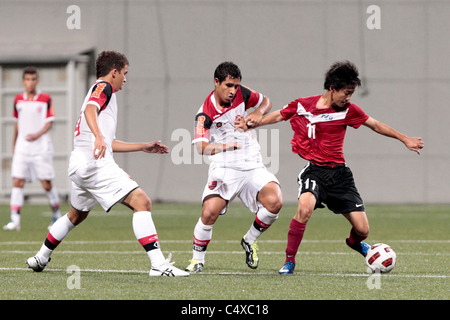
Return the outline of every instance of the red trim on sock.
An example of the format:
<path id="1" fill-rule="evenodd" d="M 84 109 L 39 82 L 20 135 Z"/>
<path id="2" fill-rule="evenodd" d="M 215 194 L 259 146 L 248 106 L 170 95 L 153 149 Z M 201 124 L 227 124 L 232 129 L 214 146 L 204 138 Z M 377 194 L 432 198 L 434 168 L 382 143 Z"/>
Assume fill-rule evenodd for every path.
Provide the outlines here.
<path id="1" fill-rule="evenodd" d="M 54 238 L 52 234 L 49 232 L 47 236 L 47 238 L 52 244 L 56 246 L 60 244 L 59 243 L 62 241 L 55 239 L 57 238 Z"/>
<path id="2" fill-rule="evenodd" d="M 143 238 L 138 239 L 139 243 L 143 246 L 144 246 L 150 243 L 154 243 L 154 242 L 158 241 L 158 236 L 157 234 L 153 234 L 153 235 L 143 237 Z"/>
<path id="3" fill-rule="evenodd" d="M 255 219 L 256 223 L 260 226 L 265 229 L 269 228 L 271 225 L 265 223 L 260 220 L 256 214 Z"/>
<path id="4" fill-rule="evenodd" d="M 209 244 L 210 240 L 201 240 L 197 239 L 194 235 L 193 239 L 194 239 L 193 241 L 195 245 L 200 246 L 207 246 Z"/>

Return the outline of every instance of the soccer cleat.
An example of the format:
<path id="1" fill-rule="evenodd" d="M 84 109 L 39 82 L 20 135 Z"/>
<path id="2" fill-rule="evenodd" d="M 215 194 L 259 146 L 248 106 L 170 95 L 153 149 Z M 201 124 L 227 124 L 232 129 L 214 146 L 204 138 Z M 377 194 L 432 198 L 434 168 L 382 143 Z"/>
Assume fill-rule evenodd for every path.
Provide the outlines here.
<path id="1" fill-rule="evenodd" d="M 42 272 L 49 262 L 50 262 L 51 258 L 50 257 L 46 263 L 41 262 L 41 261 L 38 256 L 33 256 L 35 257 L 29 257 L 31 258 L 27 259 L 26 263 L 30 269 L 31 268 L 33 271 L 38 272 Z"/>
<path id="2" fill-rule="evenodd" d="M 279 271 L 278 273 L 281 274 L 292 274 L 294 273 L 295 265 L 293 262 L 289 261 L 287 262 L 285 262 L 285 263 Z"/>
<path id="3" fill-rule="evenodd" d="M 368 251 L 371 247 L 371 245 L 367 244 L 369 243 L 361 242 L 362 249 L 361 252 L 362 250 L 362 255 L 365 257 L 366 256 Z"/>
<path id="4" fill-rule="evenodd" d="M 187 271 L 191 273 L 200 273 L 203 269 L 204 265 L 203 263 L 199 263 L 196 259 L 192 259 L 191 261 L 190 259 L 190 263 L 185 269 L 185 271 Z"/>
<path id="5" fill-rule="evenodd" d="M 249 267 L 253 269 L 257 268 L 259 263 L 259 259 L 257 253 L 258 247 L 256 241 L 252 244 L 249 244 L 249 243 L 245 241 L 245 236 L 241 239 L 241 244 L 244 249 L 246 253 L 246 262 Z"/>
<path id="6" fill-rule="evenodd" d="M 354 246 L 350 246 L 347 237 L 346 242 L 346 243 L 349 247 L 358 252 L 365 257 L 367 255 L 367 251 L 372 247 L 370 245 L 362 241 Z"/>
<path id="7" fill-rule="evenodd" d="M 20 231 L 20 224 L 16 224 L 11 221 L 12 222 L 10 222 L 4 226 L 3 225 L 3 230 L 12 231 Z"/>
<path id="8" fill-rule="evenodd" d="M 182 277 L 189 276 L 189 273 L 177 268 L 173 266 L 174 262 L 170 262 L 171 257 L 170 253 L 169 256 L 163 264 L 157 267 L 152 267 L 149 273 L 149 276 L 159 276 L 178 277 Z"/>

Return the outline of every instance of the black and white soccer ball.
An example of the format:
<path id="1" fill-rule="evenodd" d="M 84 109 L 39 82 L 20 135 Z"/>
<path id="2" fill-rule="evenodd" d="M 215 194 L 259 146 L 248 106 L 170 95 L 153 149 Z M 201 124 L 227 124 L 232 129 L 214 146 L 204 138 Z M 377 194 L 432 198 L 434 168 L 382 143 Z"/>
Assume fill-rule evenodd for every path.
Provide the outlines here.
<path id="1" fill-rule="evenodd" d="M 383 243 L 378 243 L 371 246 L 371 247 L 367 252 L 365 259 L 368 267 L 368 272 L 376 273 L 374 272 L 386 273 L 390 272 L 395 267 L 397 260 L 396 254 L 394 250 L 388 245 Z"/>

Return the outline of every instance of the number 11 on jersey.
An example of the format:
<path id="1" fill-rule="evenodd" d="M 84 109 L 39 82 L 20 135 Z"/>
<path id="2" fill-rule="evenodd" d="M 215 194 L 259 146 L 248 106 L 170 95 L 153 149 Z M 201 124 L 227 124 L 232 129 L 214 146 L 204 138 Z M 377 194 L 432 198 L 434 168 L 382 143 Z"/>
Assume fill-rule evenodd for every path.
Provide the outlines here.
<path id="1" fill-rule="evenodd" d="M 315 125 L 314 125 L 310 123 L 307 124 L 308 130 L 308 138 L 316 139 L 315 134 Z"/>

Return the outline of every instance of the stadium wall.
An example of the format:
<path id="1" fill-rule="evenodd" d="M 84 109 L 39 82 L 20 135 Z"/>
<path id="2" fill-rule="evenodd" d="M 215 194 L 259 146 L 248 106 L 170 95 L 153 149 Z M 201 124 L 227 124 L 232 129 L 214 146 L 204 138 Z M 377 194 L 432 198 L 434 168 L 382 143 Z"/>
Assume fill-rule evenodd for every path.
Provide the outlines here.
<path id="1" fill-rule="evenodd" d="M 366 203 L 450 203 L 450 156 L 446 94 L 450 85 L 450 38 L 446 35 L 450 27 L 450 1 L 390 0 L 381 1 L 347 0 L 337 1 L 278 0 L 219 1 L 215 0 L 128 0 L 65 1 L 57 0 L 0 0 L 0 56 L 36 56 L 93 52 L 111 49 L 124 52 L 130 60 L 128 80 L 124 90 L 118 93 L 120 109 L 117 139 L 125 141 L 161 140 L 172 148 L 171 155 L 117 154 L 117 161 L 148 193 L 154 201 L 199 201 L 206 181 L 208 167 L 195 153 L 190 144 L 194 123 L 194 115 L 205 98 L 213 89 L 213 71 L 221 61 L 230 60 L 239 65 L 243 74 L 242 83 L 270 97 L 275 111 L 297 97 L 323 93 L 323 76 L 330 63 L 347 58 L 359 67 L 364 84 L 352 98 L 366 113 L 406 134 L 424 138 L 425 146 L 420 156 L 407 150 L 400 142 L 380 136 L 363 127 L 356 130 L 349 128 L 344 150 L 347 162 L 352 169 L 359 189 Z M 285 202 L 295 202 L 297 197 L 296 177 L 306 162 L 291 152 L 290 143 L 292 132 L 289 123 L 281 123 L 261 130 L 262 147 L 269 169 L 275 172 L 281 183 Z M 66 175 L 65 171 L 56 174 Z"/>

